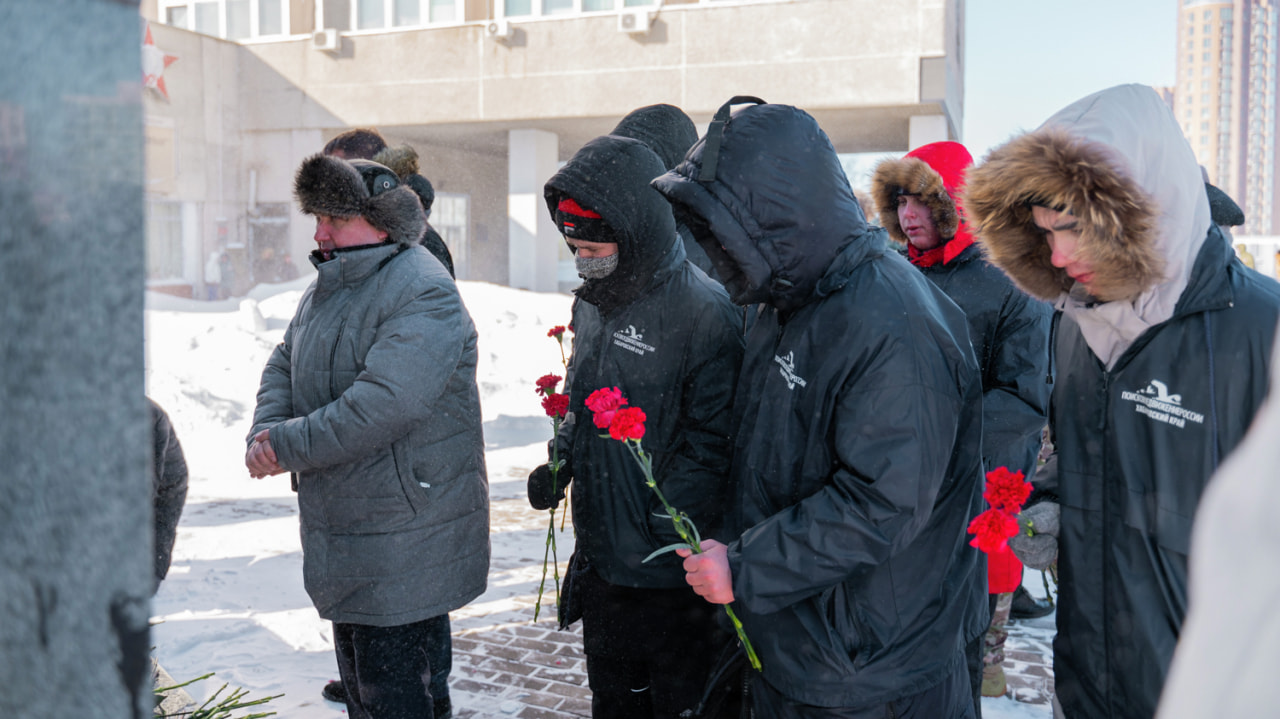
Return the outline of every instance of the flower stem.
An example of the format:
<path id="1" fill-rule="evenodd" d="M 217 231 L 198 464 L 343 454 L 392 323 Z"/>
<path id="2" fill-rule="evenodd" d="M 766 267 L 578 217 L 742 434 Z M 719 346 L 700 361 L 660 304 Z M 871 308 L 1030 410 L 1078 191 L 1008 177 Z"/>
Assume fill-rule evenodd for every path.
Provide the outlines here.
<path id="1" fill-rule="evenodd" d="M 679 536 L 689 547 L 693 554 L 703 553 L 697 533 L 688 527 L 686 517 L 671 506 L 657 485 L 652 469 L 652 460 L 644 451 L 639 440 L 626 440 L 624 443 L 641 466 L 646 485 L 654 492 L 666 510 Z M 758 671 L 762 671 L 762 665 L 749 639 L 741 622 L 733 611 L 730 604 L 723 604 L 724 609 L 731 621 L 744 648 L 752 667 Z"/>

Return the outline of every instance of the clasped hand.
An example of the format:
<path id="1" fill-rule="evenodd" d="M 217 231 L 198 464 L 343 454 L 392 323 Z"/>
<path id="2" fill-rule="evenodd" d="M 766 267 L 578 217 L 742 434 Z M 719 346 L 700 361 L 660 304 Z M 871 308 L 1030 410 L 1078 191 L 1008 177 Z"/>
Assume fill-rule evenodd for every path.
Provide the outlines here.
<path id="1" fill-rule="evenodd" d="M 286 472 L 278 463 L 276 455 L 271 445 L 269 435 L 269 428 L 256 433 L 246 453 L 245 462 L 251 476 L 258 479 Z"/>

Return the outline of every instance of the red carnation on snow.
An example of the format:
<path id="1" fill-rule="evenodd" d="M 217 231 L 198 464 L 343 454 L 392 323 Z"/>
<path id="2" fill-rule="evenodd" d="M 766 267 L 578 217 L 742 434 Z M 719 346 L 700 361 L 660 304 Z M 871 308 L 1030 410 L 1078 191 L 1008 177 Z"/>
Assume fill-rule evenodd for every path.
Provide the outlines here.
<path id="1" fill-rule="evenodd" d="M 585 399 L 585 405 L 593 414 L 593 422 L 598 429 L 608 429 L 612 423 L 615 413 L 628 403 L 616 386 L 611 388 L 602 388 L 595 391 Z"/>

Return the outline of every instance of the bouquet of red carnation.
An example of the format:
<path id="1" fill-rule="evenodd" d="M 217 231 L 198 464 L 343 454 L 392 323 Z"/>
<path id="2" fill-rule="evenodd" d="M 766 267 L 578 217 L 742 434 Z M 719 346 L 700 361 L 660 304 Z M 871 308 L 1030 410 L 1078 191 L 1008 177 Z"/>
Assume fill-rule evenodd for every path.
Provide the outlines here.
<path id="1" fill-rule="evenodd" d="M 987 473 L 984 498 L 991 507 L 976 517 L 968 526 L 968 533 L 976 535 L 970 545 L 978 548 L 990 555 L 1007 550 L 1008 539 L 1020 530 L 1016 519 L 1032 490 L 1031 484 L 1025 480 L 1022 471 L 1011 472 L 1005 467 L 1000 467 Z"/>
<path id="2" fill-rule="evenodd" d="M 558 474 L 564 463 L 558 454 L 558 444 L 555 439 L 569 407 L 569 394 L 555 392 L 563 377 L 553 374 L 546 374 L 535 381 L 535 392 L 543 397 L 541 404 L 545 413 L 551 420 L 553 429 L 552 456 L 549 465 L 552 476 L 552 495 L 558 491 Z M 560 588 L 555 530 L 556 508 L 552 507 L 549 511 L 550 520 L 544 547 L 544 562 L 535 607 L 534 622 L 538 620 L 549 566 L 551 567 L 556 591 L 556 603 L 559 604 Z M 557 325 L 548 332 L 547 336 L 556 340 L 562 357 L 562 364 L 567 367 L 567 360 L 563 347 L 563 337 L 566 327 Z"/>
<path id="3" fill-rule="evenodd" d="M 598 389 L 586 398 L 585 405 L 593 414 L 593 422 L 597 428 L 608 430 L 610 438 L 622 441 L 641 467 L 646 484 L 658 497 L 671 520 L 677 533 L 684 541 L 663 547 L 655 551 L 642 561 L 647 562 L 660 555 L 679 549 L 687 549 L 696 554 L 701 553 L 701 538 L 695 525 L 688 515 L 671 506 L 659 488 L 653 473 L 652 459 L 644 450 L 641 444 L 645 431 L 646 414 L 638 407 L 628 407 L 628 402 L 617 387 Z M 739 620 L 729 604 L 724 604 L 724 609 L 732 622 L 753 668 L 761 670 L 761 663 Z"/>

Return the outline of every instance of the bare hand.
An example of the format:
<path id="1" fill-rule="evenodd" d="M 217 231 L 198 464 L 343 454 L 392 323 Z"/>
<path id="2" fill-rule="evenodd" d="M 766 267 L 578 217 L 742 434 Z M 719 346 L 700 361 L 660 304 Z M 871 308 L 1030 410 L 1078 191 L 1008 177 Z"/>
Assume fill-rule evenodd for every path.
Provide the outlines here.
<path id="1" fill-rule="evenodd" d="M 720 604 L 728 604 L 734 601 L 731 572 L 727 559 L 727 546 L 715 540 L 708 539 L 701 542 L 702 553 L 694 554 L 688 549 L 676 550 L 678 555 L 685 558 L 682 566 L 686 572 L 686 580 L 696 593 L 711 603 Z"/>
<path id="2" fill-rule="evenodd" d="M 279 464 L 274 451 L 270 444 L 269 429 L 264 429 L 256 434 L 246 454 L 245 462 L 251 476 L 255 478 L 262 478 L 286 472 Z"/>

